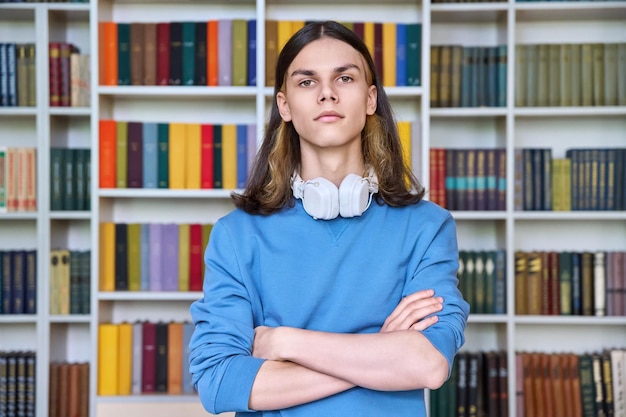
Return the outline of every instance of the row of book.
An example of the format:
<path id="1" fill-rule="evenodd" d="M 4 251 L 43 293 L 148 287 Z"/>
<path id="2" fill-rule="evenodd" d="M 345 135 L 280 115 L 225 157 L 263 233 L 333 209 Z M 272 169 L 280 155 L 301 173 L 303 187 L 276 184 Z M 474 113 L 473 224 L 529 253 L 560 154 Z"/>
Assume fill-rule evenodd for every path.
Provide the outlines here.
<path id="1" fill-rule="evenodd" d="M 526 417 L 542 415 L 565 416 L 620 416 L 626 414 L 626 350 L 622 348 L 610 348 L 605 350 L 580 354 L 564 353 L 519 352 L 515 354 L 516 377 L 516 417 Z"/>
<path id="2" fill-rule="evenodd" d="M 36 356 L 34 351 L 0 351 L 0 415 L 5 416 L 17 416 L 34 417 L 36 409 Z"/>
<path id="3" fill-rule="evenodd" d="M 101 85 L 134 85 L 231 86 L 256 86 L 256 20 L 234 19 L 221 19 L 208 21 L 163 22 L 155 23 L 134 22 L 126 23 L 109 21 L 100 23 L 100 45 Z"/>
<path id="4" fill-rule="evenodd" d="M 257 144 L 256 124 L 237 124 L 163 123 L 133 122 L 106 120 L 101 120 L 99 125 L 100 167 L 100 188 L 159 188 L 182 189 L 205 189 L 218 188 L 231 189 L 242 188 L 245 184 L 252 161 L 256 154 Z"/>
<path id="5" fill-rule="evenodd" d="M 516 251 L 514 255 L 515 263 L 515 314 L 520 315 L 567 315 L 590 316 L 626 316 L 626 252 L 622 251 Z"/>
<path id="6" fill-rule="evenodd" d="M 7 212 L 29 212 L 36 211 L 37 207 L 36 179 L 37 175 L 36 171 L 37 165 L 36 148 L 32 147 L 10 147 L 0 146 L 0 213 Z"/>
<path id="7" fill-rule="evenodd" d="M 88 107 L 90 104 L 90 80 L 91 76 L 90 61 L 90 54 L 80 54 L 80 49 L 74 44 L 67 42 L 49 42 L 49 106 L 74 107 Z"/>
<path id="8" fill-rule="evenodd" d="M 67 416 L 82 417 L 89 417 L 89 379 L 90 367 L 88 362 L 81 362 L 52 361 L 49 366 L 49 380 L 48 417 L 63 417 Z"/>
<path id="9" fill-rule="evenodd" d="M 506 252 L 502 249 L 497 250 L 459 250 L 459 266 L 457 274 L 459 281 L 459 286 L 464 298 L 471 305 L 471 314 L 506 314 Z"/>
<path id="10" fill-rule="evenodd" d="M 463 149 L 441 148 L 431 148 L 429 152 L 430 186 L 429 196 L 430 200 L 450 210 L 482 210 L 506 210 L 506 150 L 502 148 L 477 148 Z"/>
<path id="11" fill-rule="evenodd" d="M 534 44 L 516 45 L 515 84 L 515 107 L 550 106 L 607 106 L 626 105 L 626 43 L 594 43 L 572 44 L 554 43 L 550 44 Z"/>
<path id="12" fill-rule="evenodd" d="M 566 149 L 564 158 L 553 158 L 552 148 L 515 148 L 515 185 L 514 200 L 515 210 L 554 210 L 567 211 L 576 210 L 613 211 L 626 209 L 626 193 L 624 189 L 626 182 L 626 148 L 590 148 Z"/>
<path id="13" fill-rule="evenodd" d="M 88 0 L 0 0 L 0 3 L 87 3 L 90 1 Z"/>
<path id="14" fill-rule="evenodd" d="M 430 399 L 429 404 L 431 417 L 468 417 L 473 416 L 496 417 L 508 417 L 508 382 L 509 378 L 506 351 L 499 350 L 497 351 L 473 352 L 462 351 L 458 353 L 451 371 L 450 377 L 439 389 L 430 391 Z"/>
<path id="15" fill-rule="evenodd" d="M 37 314 L 37 251 L 34 249 L 16 249 L 14 250 L 0 250 L 0 314 Z"/>
<path id="16" fill-rule="evenodd" d="M 100 323 L 98 330 L 98 395 L 105 396 L 146 394 L 151 393 L 160 393 L 178 395 L 195 393 L 188 367 L 189 343 L 194 327 L 192 322 L 161 322 L 142 321 L 131 323 Z"/>
<path id="17" fill-rule="evenodd" d="M 35 43 L 13 43 L 15 42 L 4 43 L 0 42 L 0 107 L 13 107 L 17 106 L 22 107 L 34 107 L 36 103 L 35 49 Z"/>
<path id="18" fill-rule="evenodd" d="M 105 222 L 100 224 L 100 291 L 201 291 L 204 274 L 204 250 L 207 246 L 212 228 L 212 224 L 166 223 L 119 223 Z"/>
<path id="19" fill-rule="evenodd" d="M 434 108 L 441 107 L 505 107 L 507 94 L 507 76 L 508 54 L 506 45 L 486 46 L 436 45 L 430 47 L 431 58 L 430 78 L 430 106 Z"/>
<path id="20" fill-rule="evenodd" d="M 89 148 L 62 148 L 52 147 L 50 150 L 50 210 L 57 211 L 78 210 L 76 211 L 90 210 L 91 204 L 91 152 Z"/>
<path id="21" fill-rule="evenodd" d="M 91 275 L 90 271 L 91 259 L 91 250 L 52 249 L 50 253 L 49 275 L 50 295 L 50 314 L 56 315 L 79 314 L 90 314 L 90 301 Z"/>
<path id="22" fill-rule="evenodd" d="M 408 23 L 369 21 L 342 21 L 341 23 L 356 33 L 358 37 L 364 41 L 373 59 L 379 78 L 385 86 L 421 86 L 421 55 L 422 23 Z M 275 69 L 277 56 L 288 39 L 299 29 L 311 21 L 281 21 L 267 20 L 265 24 L 266 32 L 266 44 L 265 48 L 266 62 L 266 85 L 274 86 Z"/>

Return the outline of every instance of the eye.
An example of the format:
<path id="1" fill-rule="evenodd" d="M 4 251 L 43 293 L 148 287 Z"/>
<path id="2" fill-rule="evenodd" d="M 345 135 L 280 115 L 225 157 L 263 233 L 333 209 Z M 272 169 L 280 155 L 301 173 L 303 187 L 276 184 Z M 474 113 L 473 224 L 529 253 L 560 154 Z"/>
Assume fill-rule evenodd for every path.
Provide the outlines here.
<path id="1" fill-rule="evenodd" d="M 346 75 L 341 75 L 338 80 L 343 83 L 348 83 L 352 81 L 354 79 L 350 76 Z"/>
<path id="2" fill-rule="evenodd" d="M 298 85 L 304 87 L 309 87 L 313 85 L 313 81 L 309 79 L 300 81 Z"/>

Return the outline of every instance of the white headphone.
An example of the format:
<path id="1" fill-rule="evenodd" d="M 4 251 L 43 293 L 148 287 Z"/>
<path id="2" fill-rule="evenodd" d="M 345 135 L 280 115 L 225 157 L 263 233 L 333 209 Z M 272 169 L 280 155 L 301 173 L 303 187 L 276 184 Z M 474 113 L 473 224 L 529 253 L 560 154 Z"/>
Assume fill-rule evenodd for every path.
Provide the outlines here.
<path id="1" fill-rule="evenodd" d="M 327 179 L 320 177 L 307 181 L 303 181 L 299 174 L 295 172 L 292 178 L 292 188 L 295 199 L 302 199 L 304 210 L 311 216 L 316 219 L 330 220 L 336 218 L 339 214 L 343 217 L 350 217 L 361 216 L 367 209 L 371 202 L 373 194 L 378 192 L 378 185 L 377 178 L 374 172 L 370 170 L 368 177 L 364 178 L 356 174 L 348 174 L 341 183 L 339 187 Z"/>

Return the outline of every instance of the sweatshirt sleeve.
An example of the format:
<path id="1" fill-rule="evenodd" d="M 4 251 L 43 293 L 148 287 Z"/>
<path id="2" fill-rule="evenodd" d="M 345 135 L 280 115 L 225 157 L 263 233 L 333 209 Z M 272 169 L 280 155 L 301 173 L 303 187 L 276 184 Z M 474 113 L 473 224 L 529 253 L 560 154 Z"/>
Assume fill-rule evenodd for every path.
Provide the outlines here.
<path id="1" fill-rule="evenodd" d="M 189 311 L 196 327 L 190 342 L 189 369 L 203 405 L 208 411 L 215 414 L 227 411 L 249 411 L 248 406 L 252 385 L 263 360 L 251 356 L 254 333 L 254 315 L 255 301 L 250 298 L 250 291 L 246 287 L 237 258 L 237 252 L 230 235 L 222 222 L 218 221 L 214 226 L 205 255 L 206 268 L 203 289 L 203 298 L 193 303 Z"/>
<path id="2" fill-rule="evenodd" d="M 454 357 L 465 341 L 464 334 L 469 312 L 469 305 L 463 298 L 458 288 L 457 270 L 458 266 L 458 253 L 456 227 L 453 219 L 447 211 L 443 219 L 427 219 L 431 221 L 432 229 L 421 237 L 419 247 L 422 248 L 419 254 L 421 256 L 406 295 L 424 289 L 433 289 L 436 296 L 443 296 L 444 303 L 442 311 L 437 314 L 439 321 L 422 332 L 439 352 L 440 351 L 446 358 L 451 372 Z"/>

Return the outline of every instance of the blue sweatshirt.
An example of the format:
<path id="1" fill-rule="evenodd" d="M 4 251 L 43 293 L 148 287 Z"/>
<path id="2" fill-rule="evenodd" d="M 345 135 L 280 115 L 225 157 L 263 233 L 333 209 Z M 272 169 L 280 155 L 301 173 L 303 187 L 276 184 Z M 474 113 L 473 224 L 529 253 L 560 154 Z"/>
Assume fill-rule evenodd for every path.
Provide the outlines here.
<path id="1" fill-rule="evenodd" d="M 295 205 L 270 216 L 250 215 L 238 208 L 215 223 L 205 255 L 206 267 L 203 298 L 193 303 L 190 310 L 196 328 L 190 343 L 190 371 L 204 407 L 212 413 L 238 410 L 238 416 L 329 417 L 338 416 L 385 417 L 426 416 L 422 390 L 384 392 L 357 387 L 321 400 L 275 412 L 254 412 L 247 407 L 252 386 L 263 360 L 251 355 L 255 327 L 261 325 L 273 327 L 286 326 L 329 332 L 352 333 L 376 333 L 403 297 L 422 289 L 432 289 L 445 300 L 437 323 L 422 332 L 447 359 L 451 369 L 453 358 L 464 342 L 464 332 L 469 309 L 457 287 L 458 253 L 455 224 L 449 212 L 427 201 L 401 208 L 373 203 L 361 217 L 316 220 L 307 215 L 299 199 Z"/>

